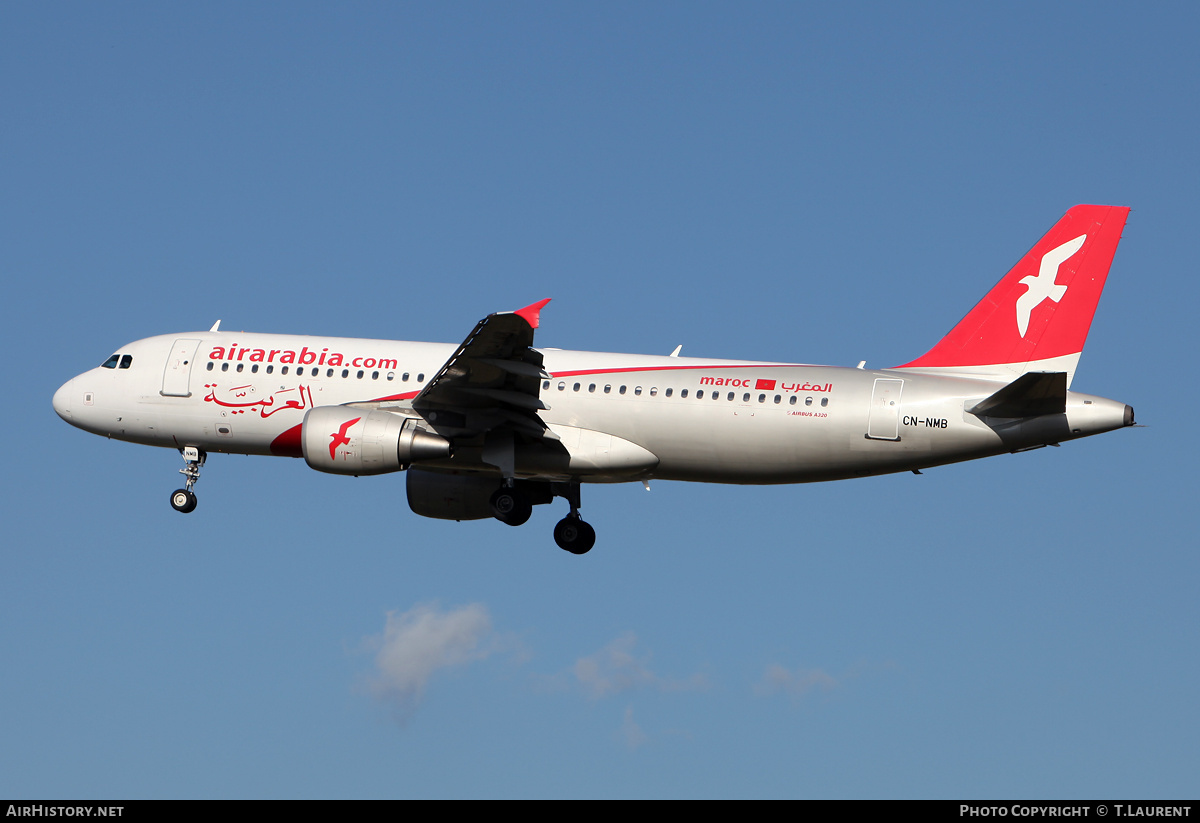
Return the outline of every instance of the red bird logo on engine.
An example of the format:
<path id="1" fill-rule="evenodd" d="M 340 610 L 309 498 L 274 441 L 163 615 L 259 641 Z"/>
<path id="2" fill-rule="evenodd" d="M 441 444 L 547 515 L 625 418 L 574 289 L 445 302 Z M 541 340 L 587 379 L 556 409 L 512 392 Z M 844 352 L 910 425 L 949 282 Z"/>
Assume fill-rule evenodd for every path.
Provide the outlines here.
<path id="1" fill-rule="evenodd" d="M 331 435 L 331 443 L 329 449 L 331 459 L 336 459 L 336 450 L 339 445 L 348 445 L 350 440 L 347 434 L 348 429 L 362 418 L 355 418 L 342 424 L 337 432 Z"/>

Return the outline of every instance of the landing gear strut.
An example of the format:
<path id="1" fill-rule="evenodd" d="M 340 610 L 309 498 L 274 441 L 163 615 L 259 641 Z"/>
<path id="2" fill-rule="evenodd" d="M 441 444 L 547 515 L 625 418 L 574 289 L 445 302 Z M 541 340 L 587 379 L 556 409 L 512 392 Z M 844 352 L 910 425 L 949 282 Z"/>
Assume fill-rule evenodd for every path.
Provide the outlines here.
<path id="1" fill-rule="evenodd" d="M 180 451 L 185 463 L 185 468 L 181 469 L 180 473 L 185 475 L 186 480 L 184 488 L 175 490 L 171 494 L 170 501 L 173 508 L 182 513 L 190 513 L 197 507 L 197 498 L 191 489 L 199 479 L 200 469 L 204 464 L 206 459 L 206 452 L 195 447 L 186 447 Z"/>
<path id="2" fill-rule="evenodd" d="M 570 505 L 570 513 L 556 524 L 554 531 L 555 542 L 560 548 L 577 555 L 586 554 L 594 545 L 596 537 L 594 528 L 581 519 L 578 510 L 580 506 L 579 482 L 555 485 L 554 493 L 565 498 Z"/>

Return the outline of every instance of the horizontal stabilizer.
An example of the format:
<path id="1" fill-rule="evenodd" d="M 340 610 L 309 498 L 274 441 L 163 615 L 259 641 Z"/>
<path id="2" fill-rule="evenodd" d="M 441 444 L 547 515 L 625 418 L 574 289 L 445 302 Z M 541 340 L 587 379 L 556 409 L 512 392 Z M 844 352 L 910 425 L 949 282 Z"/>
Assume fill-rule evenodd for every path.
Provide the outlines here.
<path id="1" fill-rule="evenodd" d="M 979 417 L 1020 418 L 1065 413 L 1067 386 L 1067 374 L 1063 372 L 1029 372 L 996 392 L 967 411 Z"/>

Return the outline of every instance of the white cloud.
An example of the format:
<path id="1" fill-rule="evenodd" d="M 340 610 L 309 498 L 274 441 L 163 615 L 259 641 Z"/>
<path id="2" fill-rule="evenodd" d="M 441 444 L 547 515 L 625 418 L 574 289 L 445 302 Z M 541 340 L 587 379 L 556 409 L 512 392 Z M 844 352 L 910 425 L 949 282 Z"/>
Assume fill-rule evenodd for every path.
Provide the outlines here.
<path id="1" fill-rule="evenodd" d="M 695 674 L 684 680 L 661 677 L 649 669 L 650 656 L 647 652 L 639 658 L 635 653 L 637 639 L 635 633 L 629 632 L 612 641 L 595 654 L 579 659 L 574 666 L 572 672 L 578 684 L 589 696 L 595 699 L 644 687 L 651 687 L 661 691 L 703 690 L 707 687 L 707 679 L 701 674 Z"/>
<path id="2" fill-rule="evenodd" d="M 766 669 L 762 678 L 754 688 L 755 694 L 762 696 L 784 693 L 798 699 L 815 689 L 827 691 L 838 685 L 838 681 L 821 669 L 802 669 L 790 670 L 778 664 L 771 664 Z"/>
<path id="3" fill-rule="evenodd" d="M 632 706 L 628 706 L 625 711 L 620 731 L 620 736 L 630 750 L 634 750 L 644 744 L 648 741 L 648 737 L 633 718 L 633 711 Z"/>
<path id="4" fill-rule="evenodd" d="M 438 670 L 454 667 L 460 667 L 489 656 L 499 649 L 486 606 L 477 603 L 442 611 L 436 603 L 418 604 L 404 613 L 388 612 L 383 635 L 368 639 L 369 646 L 377 650 L 375 659 L 376 671 L 369 679 L 370 690 L 379 699 L 388 703 L 404 717 L 410 714 L 420 702 L 431 679 Z"/>

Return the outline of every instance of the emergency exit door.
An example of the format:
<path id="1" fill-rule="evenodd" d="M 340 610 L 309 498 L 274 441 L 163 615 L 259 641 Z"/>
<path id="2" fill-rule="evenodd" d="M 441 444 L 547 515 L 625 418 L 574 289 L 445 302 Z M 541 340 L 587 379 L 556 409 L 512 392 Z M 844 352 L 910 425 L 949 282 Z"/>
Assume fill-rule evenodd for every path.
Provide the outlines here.
<path id="1" fill-rule="evenodd" d="M 901 438 L 898 433 L 899 427 L 902 389 L 904 381 L 900 379 L 877 378 L 874 382 L 868 425 L 867 438 L 897 441 Z"/>

